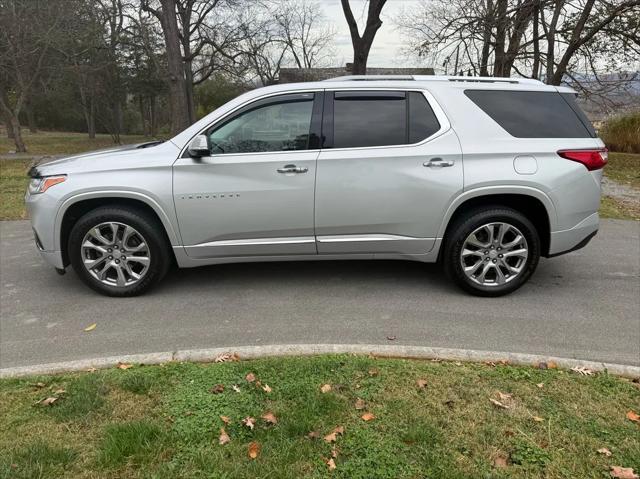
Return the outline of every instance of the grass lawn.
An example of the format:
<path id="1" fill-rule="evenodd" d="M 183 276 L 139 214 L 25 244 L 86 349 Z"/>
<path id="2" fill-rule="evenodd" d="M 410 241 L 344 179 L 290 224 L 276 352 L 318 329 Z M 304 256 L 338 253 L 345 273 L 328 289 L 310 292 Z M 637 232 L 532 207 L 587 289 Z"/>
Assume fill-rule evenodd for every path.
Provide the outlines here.
<path id="1" fill-rule="evenodd" d="M 617 153 L 609 153 L 609 162 L 605 169 L 605 174 L 610 178 L 619 183 L 626 184 L 634 187 L 640 189 L 640 154 Z"/>
<path id="2" fill-rule="evenodd" d="M 86 133 L 60 132 L 46 132 L 42 131 L 32 135 L 27 129 L 22 131 L 24 141 L 27 148 L 27 152 L 36 156 L 43 155 L 72 154 L 108 147 L 114 144 L 110 135 L 104 134 L 97 134 L 95 139 L 91 140 Z M 7 154 L 11 151 L 15 151 L 15 145 L 12 140 L 8 139 L 5 134 L 0 137 L 0 154 Z M 121 135 L 121 143 L 125 144 L 130 143 L 138 143 L 151 140 L 150 138 L 138 135 Z"/>
<path id="3" fill-rule="evenodd" d="M 33 160 L 0 160 L 0 220 L 17 220 L 26 218 L 26 212 L 24 202 L 24 197 L 28 181 L 26 174 Z"/>
<path id="4" fill-rule="evenodd" d="M 104 370 L 88 373 L 0 381 L 0 478 L 68 477 L 73 478 L 251 478 L 338 477 L 347 478 L 604 478 L 612 465 L 640 469 L 640 425 L 627 418 L 628 411 L 640 412 L 640 389 L 630 381 L 600 373 L 590 376 L 554 369 L 375 358 L 345 355 L 304 358 L 279 358 L 206 364 L 172 364 Z M 58 397 L 52 405 L 37 402 L 46 397 Z M 223 429 L 229 443 L 220 444 Z M 258 454 L 253 460 L 248 454 L 252 449 Z M 367 412 L 375 417 L 365 422 Z M 332 388 L 323 393 L 323 384 Z M 333 458 L 334 470 L 327 463 Z"/>

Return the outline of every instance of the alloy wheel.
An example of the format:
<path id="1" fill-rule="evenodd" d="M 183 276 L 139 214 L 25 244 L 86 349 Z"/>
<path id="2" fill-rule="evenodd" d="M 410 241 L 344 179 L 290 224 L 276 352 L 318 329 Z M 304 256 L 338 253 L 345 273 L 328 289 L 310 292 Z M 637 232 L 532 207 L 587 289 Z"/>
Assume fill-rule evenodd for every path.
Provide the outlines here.
<path id="1" fill-rule="evenodd" d="M 147 241 L 136 229 L 126 224 L 118 222 L 106 222 L 97 225 L 89 230 L 82 241 L 81 250 L 82 259 L 84 266 L 93 277 L 102 283 L 114 287 L 129 287 L 141 281 L 147 273 L 150 265 L 150 251 Z"/>
<path id="2" fill-rule="evenodd" d="M 522 272 L 526 264 L 529 253 L 527 241 L 521 231 L 513 225 L 503 222 L 493 222 L 481 226 L 468 235 L 463 244 L 460 255 L 461 266 L 466 276 L 474 283 L 490 287 L 499 286 L 512 281 Z"/>

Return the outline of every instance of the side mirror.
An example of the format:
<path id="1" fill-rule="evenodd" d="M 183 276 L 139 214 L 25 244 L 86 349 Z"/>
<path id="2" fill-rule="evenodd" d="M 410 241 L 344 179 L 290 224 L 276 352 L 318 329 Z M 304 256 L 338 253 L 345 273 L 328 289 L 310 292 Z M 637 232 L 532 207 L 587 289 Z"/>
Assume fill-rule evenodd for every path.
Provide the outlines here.
<path id="1" fill-rule="evenodd" d="M 207 135 L 198 135 L 193 138 L 188 147 L 188 153 L 191 157 L 195 158 L 199 158 L 210 155 L 210 150 L 208 144 Z"/>

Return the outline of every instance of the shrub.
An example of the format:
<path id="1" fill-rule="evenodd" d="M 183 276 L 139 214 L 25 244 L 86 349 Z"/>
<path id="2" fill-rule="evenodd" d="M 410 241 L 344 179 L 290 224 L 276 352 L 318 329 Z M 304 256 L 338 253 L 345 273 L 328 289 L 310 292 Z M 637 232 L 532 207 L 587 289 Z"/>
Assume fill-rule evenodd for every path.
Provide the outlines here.
<path id="1" fill-rule="evenodd" d="M 634 113 L 613 118 L 607 121 L 601 131 L 600 136 L 611 151 L 631 153 L 640 153 L 640 111 Z"/>

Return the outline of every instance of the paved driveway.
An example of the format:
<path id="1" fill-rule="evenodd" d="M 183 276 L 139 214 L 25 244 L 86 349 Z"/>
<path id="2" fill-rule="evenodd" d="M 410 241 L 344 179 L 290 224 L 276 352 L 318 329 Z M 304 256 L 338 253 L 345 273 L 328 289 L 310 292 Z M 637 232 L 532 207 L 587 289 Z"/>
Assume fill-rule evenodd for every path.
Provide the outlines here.
<path id="1" fill-rule="evenodd" d="M 600 234 L 583 250 L 550 260 L 543 259 L 530 283 L 511 296 L 494 299 L 482 299 L 465 295 L 447 282 L 436 266 L 405 262 L 324 262 L 245 264 L 217 266 L 172 272 L 158 288 L 142 298 L 114 299 L 99 296 L 81 284 L 72 272 L 61 277 L 43 263 L 34 246 L 28 222 L 2 222 L 0 258 L 0 368 L 124 354 L 245 345 L 311 343 L 363 343 L 401 344 L 531 353 L 640 365 L 640 222 L 603 220 Z M 98 328 L 89 333 L 82 329 L 95 322 Z M 387 336 L 397 336 L 394 342 L 387 341 Z"/>

